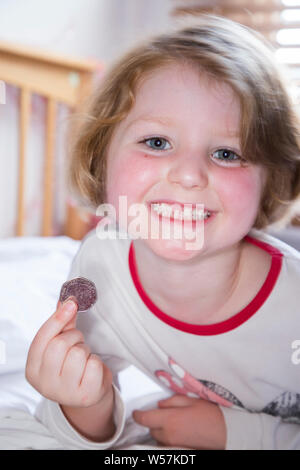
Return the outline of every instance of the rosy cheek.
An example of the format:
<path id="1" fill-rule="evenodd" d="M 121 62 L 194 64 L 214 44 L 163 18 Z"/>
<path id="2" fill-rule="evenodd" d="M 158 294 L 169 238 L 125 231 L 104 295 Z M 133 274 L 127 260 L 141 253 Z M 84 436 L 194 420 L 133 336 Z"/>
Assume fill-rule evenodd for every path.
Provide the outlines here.
<path id="1" fill-rule="evenodd" d="M 259 201 L 260 191 L 260 179 L 258 174 L 255 170 L 247 168 L 238 169 L 236 168 L 225 172 L 219 180 L 219 194 L 222 200 L 223 205 L 224 205 L 232 211 L 237 211 L 246 210 L 254 213 L 257 209 L 257 205 Z"/>
<path id="2" fill-rule="evenodd" d="M 126 195 L 129 202 L 141 202 L 142 197 L 152 185 L 155 184 L 159 174 L 157 165 L 153 164 L 153 159 L 149 158 L 147 154 L 135 153 L 133 152 L 129 155 L 124 155 L 114 161 L 108 169 L 107 189 L 108 203 L 117 204 L 119 195 Z"/>

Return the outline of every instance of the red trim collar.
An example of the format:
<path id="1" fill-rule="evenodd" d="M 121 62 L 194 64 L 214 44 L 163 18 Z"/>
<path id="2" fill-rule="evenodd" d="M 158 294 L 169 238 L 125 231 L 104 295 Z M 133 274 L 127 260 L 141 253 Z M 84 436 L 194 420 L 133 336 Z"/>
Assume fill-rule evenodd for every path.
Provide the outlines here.
<path id="1" fill-rule="evenodd" d="M 282 262 L 282 253 L 276 248 L 262 241 L 247 235 L 244 239 L 253 244 L 258 246 L 268 252 L 272 257 L 272 263 L 267 277 L 263 285 L 253 300 L 242 310 L 230 318 L 224 321 L 218 323 L 206 325 L 197 325 L 183 322 L 173 318 L 168 315 L 161 310 L 153 303 L 144 290 L 139 278 L 136 265 L 133 242 L 131 242 L 129 253 L 129 267 L 134 284 L 141 298 L 150 311 L 163 322 L 181 331 L 198 335 L 215 335 L 227 332 L 236 328 L 248 320 L 251 316 L 255 314 L 269 296 L 276 282 L 281 270 Z"/>

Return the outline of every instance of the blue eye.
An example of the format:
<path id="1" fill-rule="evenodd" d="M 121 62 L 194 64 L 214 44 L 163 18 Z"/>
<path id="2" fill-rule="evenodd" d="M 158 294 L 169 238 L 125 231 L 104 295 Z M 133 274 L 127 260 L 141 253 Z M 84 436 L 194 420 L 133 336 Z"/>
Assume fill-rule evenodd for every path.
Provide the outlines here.
<path id="1" fill-rule="evenodd" d="M 217 157 L 213 157 L 224 162 L 225 160 L 225 162 L 230 161 L 228 162 L 237 161 L 241 161 L 241 157 L 231 150 L 224 148 L 226 149 L 219 149 L 213 152 L 212 155 Z"/>
<path id="2" fill-rule="evenodd" d="M 144 143 L 153 150 L 167 150 L 170 148 L 171 148 L 167 140 L 161 137 L 153 137 L 151 138 L 147 138 L 140 142 L 143 143 Z M 168 144 L 169 146 L 169 148 L 165 149 L 166 144 Z"/>

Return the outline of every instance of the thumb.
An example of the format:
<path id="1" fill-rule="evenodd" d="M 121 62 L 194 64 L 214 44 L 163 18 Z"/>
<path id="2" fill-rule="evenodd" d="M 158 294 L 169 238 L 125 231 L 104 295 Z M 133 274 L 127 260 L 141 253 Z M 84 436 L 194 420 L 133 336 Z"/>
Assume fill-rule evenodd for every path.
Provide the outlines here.
<path id="1" fill-rule="evenodd" d="M 50 317 L 40 328 L 36 334 L 31 344 L 28 354 L 28 360 L 30 363 L 30 358 L 33 358 L 33 360 L 40 360 L 49 342 L 50 341 L 59 334 L 66 329 L 74 328 L 76 321 L 76 314 L 78 308 L 74 301 L 63 302 L 63 304 L 59 301 L 57 310 Z M 70 309 L 67 307 L 71 307 Z"/>
<path id="2" fill-rule="evenodd" d="M 61 332 L 76 328 L 77 313 L 78 307 L 76 300 L 73 296 L 69 296 L 64 302 L 59 301 L 58 299 L 57 305 L 56 316 L 59 317 L 63 315 L 64 316 L 66 312 L 66 310 L 72 310 L 73 314 L 70 319 L 64 326 Z"/>

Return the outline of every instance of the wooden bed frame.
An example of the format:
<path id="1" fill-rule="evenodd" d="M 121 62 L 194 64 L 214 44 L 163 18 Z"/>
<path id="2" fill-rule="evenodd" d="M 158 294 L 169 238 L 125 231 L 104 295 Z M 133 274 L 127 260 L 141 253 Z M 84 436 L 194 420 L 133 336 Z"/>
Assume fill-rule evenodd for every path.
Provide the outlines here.
<path id="1" fill-rule="evenodd" d="M 31 94 L 37 94 L 46 98 L 46 123 L 44 179 L 43 210 L 41 236 L 52 236 L 52 226 L 54 191 L 53 189 L 55 156 L 54 151 L 56 116 L 57 104 L 61 103 L 67 105 L 72 112 L 77 112 L 93 90 L 94 78 L 97 72 L 103 69 L 102 64 L 96 61 L 88 60 L 79 60 L 54 54 L 49 52 L 6 42 L 0 41 L 0 80 L 6 84 L 17 87 L 20 91 L 19 118 L 19 167 L 16 236 L 25 236 L 24 230 L 25 218 L 25 184 L 26 146 L 30 114 Z M 80 215 L 80 209 L 67 202 L 66 218 L 62 235 L 66 235 L 80 240 L 87 230 L 87 223 Z"/>

